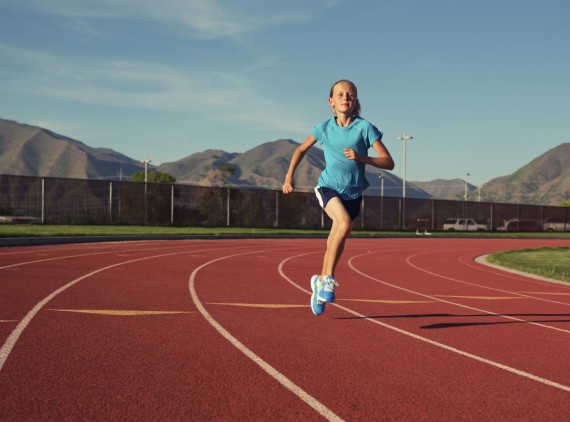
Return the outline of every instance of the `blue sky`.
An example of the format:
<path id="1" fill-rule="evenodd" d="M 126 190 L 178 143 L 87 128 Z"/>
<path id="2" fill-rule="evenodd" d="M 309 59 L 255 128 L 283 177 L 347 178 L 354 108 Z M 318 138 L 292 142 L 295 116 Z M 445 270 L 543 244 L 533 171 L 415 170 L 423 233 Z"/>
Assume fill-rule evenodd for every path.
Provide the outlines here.
<path id="1" fill-rule="evenodd" d="M 415 138 L 407 143 L 407 180 L 462 179 L 469 170 L 469 182 L 478 185 L 517 170 L 532 159 L 570 139 L 570 24 L 570 2 L 563 0 L 428 0 L 287 0 L 0 0 L 0 118 L 38 125 L 97 147 L 108 147 L 140 160 L 148 157 L 155 164 L 174 161 L 209 148 L 241 153 L 263 143 L 287 137 L 302 142 L 315 124 L 331 116 L 327 102 L 330 85 L 341 77 L 353 80 L 358 87 L 363 116 L 384 131 L 384 141 L 396 161 L 395 175 L 403 176 L 403 143 L 395 139 L 406 131 Z"/>

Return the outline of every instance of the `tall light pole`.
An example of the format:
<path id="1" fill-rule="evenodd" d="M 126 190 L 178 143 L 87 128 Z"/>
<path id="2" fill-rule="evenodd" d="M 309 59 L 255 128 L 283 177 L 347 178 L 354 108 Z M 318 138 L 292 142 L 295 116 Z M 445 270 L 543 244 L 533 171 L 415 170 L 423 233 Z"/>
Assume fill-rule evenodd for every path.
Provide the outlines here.
<path id="1" fill-rule="evenodd" d="M 470 173 L 466 172 L 465 175 L 465 186 L 464 201 L 467 201 L 468 191 L 468 176 L 470 176 Z"/>
<path id="2" fill-rule="evenodd" d="M 380 172 L 382 173 L 378 176 L 380 180 L 381 184 L 381 204 L 380 223 L 380 229 L 384 228 L 383 227 L 383 208 L 384 188 L 384 177 L 385 177 L 383 172 Z"/>
<path id="3" fill-rule="evenodd" d="M 144 181 L 145 182 L 144 187 L 144 224 L 147 225 L 148 221 L 148 211 L 147 196 L 148 168 L 148 164 L 152 161 L 147 158 L 145 158 L 145 159 L 141 161 L 144 165 L 145 176 Z"/>
<path id="4" fill-rule="evenodd" d="M 151 161 L 150 159 L 146 158 L 140 162 L 144 164 L 145 178 L 144 180 L 146 184 L 148 180 L 148 165 Z"/>
<path id="5" fill-rule="evenodd" d="M 406 134 L 405 130 L 403 136 L 400 136 L 395 139 L 402 140 L 403 142 L 404 149 L 403 164 L 403 182 L 402 195 L 404 199 L 406 196 L 406 141 L 413 139 L 413 137 Z"/>

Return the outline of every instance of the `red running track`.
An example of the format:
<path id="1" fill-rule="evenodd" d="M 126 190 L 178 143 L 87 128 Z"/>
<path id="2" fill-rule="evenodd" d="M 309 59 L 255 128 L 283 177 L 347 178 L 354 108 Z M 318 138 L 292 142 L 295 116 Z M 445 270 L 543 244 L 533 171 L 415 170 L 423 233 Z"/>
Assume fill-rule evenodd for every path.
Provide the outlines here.
<path id="1" fill-rule="evenodd" d="M 320 318 L 310 312 L 309 277 L 320 269 L 325 239 L 154 241 L 12 248 L 0 250 L 0 417 L 3 421 L 76 420 L 430 420 L 446 421 L 570 420 L 570 286 L 540 281 L 486 267 L 474 261 L 477 256 L 500 250 L 545 246 L 570 246 L 569 240 L 414 239 L 349 239 L 338 272 L 337 305 L 330 305 Z"/>

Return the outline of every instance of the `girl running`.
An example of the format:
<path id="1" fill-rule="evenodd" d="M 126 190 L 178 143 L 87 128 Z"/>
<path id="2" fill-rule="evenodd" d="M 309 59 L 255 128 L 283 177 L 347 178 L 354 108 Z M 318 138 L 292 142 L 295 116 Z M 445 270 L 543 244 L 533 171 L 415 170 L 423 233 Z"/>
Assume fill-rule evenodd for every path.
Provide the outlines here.
<path id="1" fill-rule="evenodd" d="M 285 195 L 294 191 L 294 172 L 308 150 L 317 142 L 323 145 L 326 165 L 318 180 L 318 184 L 314 189 L 320 205 L 332 220 L 332 226 L 329 235 L 321 273 L 311 277 L 311 309 L 316 316 L 323 314 L 327 302 L 335 302 L 335 288 L 338 284 L 334 277 L 335 269 L 343 251 L 346 239 L 351 231 L 353 221 L 359 216 L 362 199 L 362 192 L 370 185 L 365 177 L 365 164 L 388 170 L 394 169 L 394 161 L 381 140 L 383 133 L 372 124 L 360 116 L 360 105 L 355 84 L 348 80 L 339 80 L 331 87 L 328 101 L 334 116 L 313 127 L 311 133 L 295 151 L 292 157 L 282 190 Z M 368 157 L 368 150 L 372 146 L 379 157 Z"/>

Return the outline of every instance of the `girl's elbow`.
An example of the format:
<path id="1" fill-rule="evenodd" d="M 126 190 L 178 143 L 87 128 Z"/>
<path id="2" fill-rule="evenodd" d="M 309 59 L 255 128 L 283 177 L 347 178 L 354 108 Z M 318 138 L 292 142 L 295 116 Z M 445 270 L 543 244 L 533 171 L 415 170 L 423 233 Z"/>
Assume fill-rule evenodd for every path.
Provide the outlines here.
<path id="1" fill-rule="evenodd" d="M 393 160 L 394 159 L 389 158 L 382 164 L 384 164 L 382 167 L 383 169 L 391 171 L 392 170 L 395 168 L 395 164 Z"/>
<path id="2" fill-rule="evenodd" d="M 296 148 L 295 153 L 296 154 L 301 157 L 304 156 L 308 149 L 302 144 Z"/>

